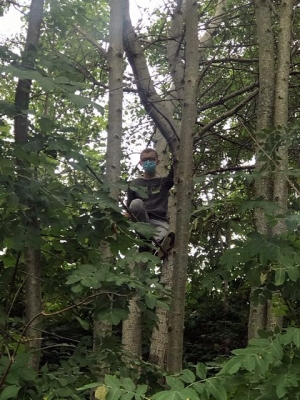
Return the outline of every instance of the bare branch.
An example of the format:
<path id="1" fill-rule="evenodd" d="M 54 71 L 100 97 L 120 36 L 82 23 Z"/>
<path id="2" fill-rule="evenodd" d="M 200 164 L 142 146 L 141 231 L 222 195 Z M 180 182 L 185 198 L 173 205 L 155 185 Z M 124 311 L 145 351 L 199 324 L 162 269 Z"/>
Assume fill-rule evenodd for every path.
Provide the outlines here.
<path id="1" fill-rule="evenodd" d="M 213 127 L 217 124 L 232 116 L 233 115 L 242 108 L 258 94 L 258 89 L 254 91 L 249 96 L 236 106 L 229 110 L 224 113 L 215 119 L 211 121 L 202 128 L 200 132 L 196 137 L 195 135 L 194 143 L 197 143 L 200 139 L 202 135 Z"/>
<path id="2" fill-rule="evenodd" d="M 93 45 L 99 52 L 99 53 L 105 57 L 107 57 L 107 51 L 95 40 L 84 31 L 77 25 L 76 24 L 72 24 L 72 25 L 77 32 Z"/>
<path id="3" fill-rule="evenodd" d="M 246 92 L 251 90 L 258 86 L 258 83 L 254 83 L 250 85 L 233 92 L 228 95 L 221 98 L 213 102 L 207 103 L 200 107 L 199 107 L 197 111 L 200 112 L 219 105 L 222 105 L 227 101 Z"/>

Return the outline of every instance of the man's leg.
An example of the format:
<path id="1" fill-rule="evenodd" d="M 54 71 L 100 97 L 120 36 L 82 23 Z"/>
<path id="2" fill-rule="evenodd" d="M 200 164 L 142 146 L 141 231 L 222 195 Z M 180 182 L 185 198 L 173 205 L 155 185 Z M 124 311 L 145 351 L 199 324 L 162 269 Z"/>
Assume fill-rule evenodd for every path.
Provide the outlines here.
<path id="1" fill-rule="evenodd" d="M 150 219 L 150 224 L 155 228 L 155 232 L 153 235 L 154 238 L 158 241 L 159 241 L 163 240 L 166 235 L 168 234 L 169 226 L 168 222 L 154 219 Z"/>
<path id="2" fill-rule="evenodd" d="M 132 214 L 136 219 L 139 222 L 150 223 L 149 217 L 145 208 L 143 201 L 140 199 L 134 199 L 130 204 L 129 208 Z"/>
<path id="3" fill-rule="evenodd" d="M 140 199 L 134 199 L 130 204 L 129 208 L 132 214 L 136 219 L 137 222 L 150 223 L 149 217 L 145 208 L 143 201 Z M 138 250 L 140 253 L 143 252 L 150 252 L 152 251 L 151 244 L 151 240 L 147 239 L 141 235 L 140 234 L 141 239 L 145 242 L 145 246 L 140 246 Z"/>
<path id="4" fill-rule="evenodd" d="M 165 257 L 170 250 L 174 247 L 175 240 L 175 236 L 174 232 L 169 232 L 168 234 L 169 229 L 169 225 L 166 221 L 154 220 L 150 219 L 150 224 L 156 228 L 156 233 L 155 231 L 154 237 L 160 244 L 161 248 L 160 246 L 155 253 L 155 255 L 161 259 L 165 258 Z"/>

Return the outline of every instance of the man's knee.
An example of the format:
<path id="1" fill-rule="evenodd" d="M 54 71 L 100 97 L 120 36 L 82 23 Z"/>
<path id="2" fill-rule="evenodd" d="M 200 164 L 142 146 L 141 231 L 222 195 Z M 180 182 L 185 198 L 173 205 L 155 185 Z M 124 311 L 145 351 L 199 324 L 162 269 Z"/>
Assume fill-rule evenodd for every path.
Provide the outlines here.
<path id="1" fill-rule="evenodd" d="M 140 199 L 134 199 L 130 204 L 129 209 L 130 207 L 130 209 L 133 213 L 137 213 L 140 212 L 140 211 L 145 209 L 144 206 L 144 204 L 142 200 Z"/>

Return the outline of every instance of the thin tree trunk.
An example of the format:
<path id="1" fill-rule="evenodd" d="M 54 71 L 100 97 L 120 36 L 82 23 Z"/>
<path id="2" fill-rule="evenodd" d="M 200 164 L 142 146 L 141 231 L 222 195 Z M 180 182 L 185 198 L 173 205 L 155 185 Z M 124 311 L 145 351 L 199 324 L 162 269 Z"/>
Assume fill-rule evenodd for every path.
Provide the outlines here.
<path id="1" fill-rule="evenodd" d="M 108 115 L 107 143 L 106 164 L 106 177 L 110 190 L 111 197 L 118 201 L 119 195 L 119 189 L 116 183 L 120 176 L 121 145 L 122 133 L 122 115 L 123 93 L 123 1 L 117 0 L 110 0 L 109 48 L 107 56 L 109 71 L 109 92 Z M 94 325 L 94 352 L 96 353 L 101 350 L 103 336 L 111 335 L 112 329 L 112 325 L 106 321 L 99 321 L 95 316 Z M 102 361 L 95 366 L 95 372 L 100 381 L 103 378 L 104 374 L 109 372 L 109 365 L 105 364 Z M 102 243 L 102 250 L 103 257 L 107 260 L 111 259 L 111 253 L 108 243 Z"/>
<path id="2" fill-rule="evenodd" d="M 270 128 L 273 122 L 274 100 L 275 72 L 274 40 L 272 26 L 270 2 L 263 0 L 256 0 L 255 5 L 259 58 L 259 96 L 257 118 L 257 130 L 258 134 L 256 138 L 256 170 L 259 173 L 266 162 L 259 160 L 263 153 L 265 139 L 261 139 L 260 133 L 262 129 Z M 267 305 L 255 304 L 250 297 L 250 304 L 248 328 L 248 340 L 258 336 L 258 331 L 264 329 L 266 325 L 267 311 Z M 271 201 L 272 197 L 272 182 L 270 172 L 268 169 L 255 180 L 255 197 L 263 196 L 265 200 Z M 256 208 L 254 212 L 255 223 L 257 231 L 263 235 L 271 235 L 270 228 L 263 210 Z M 251 294 L 256 290 L 252 287 Z"/>
<path id="3" fill-rule="evenodd" d="M 25 287 L 26 292 L 25 296 L 26 318 L 28 324 L 35 316 L 41 312 L 42 308 L 41 283 L 40 276 L 41 265 L 40 260 L 40 248 L 38 246 L 33 248 L 26 248 L 24 252 L 25 266 L 25 271 L 27 275 Z M 27 34 L 25 48 L 22 57 L 22 67 L 35 69 L 35 62 L 40 35 L 40 31 L 43 13 L 44 0 L 32 0 L 29 13 Z M 31 80 L 19 79 L 16 90 L 15 97 L 15 105 L 17 112 L 14 118 L 14 128 L 15 142 L 17 146 L 21 146 L 27 143 L 28 139 L 28 121 L 27 112 L 29 108 L 31 85 Z M 29 235 L 40 236 L 40 230 L 35 208 L 33 202 L 29 203 L 28 199 L 21 189 L 25 175 L 29 180 L 33 174 L 28 167 L 25 170 L 22 160 L 16 160 L 19 167 L 18 173 L 19 189 L 18 194 L 20 198 L 20 202 L 26 205 L 28 209 L 28 213 L 25 223 Z M 39 371 L 41 340 L 41 317 L 38 317 L 32 322 L 27 330 L 26 338 L 31 354 L 29 364 L 35 371 Z"/>
<path id="4" fill-rule="evenodd" d="M 290 57 L 291 51 L 291 43 L 293 0 L 282 0 L 279 10 L 279 21 L 277 69 L 275 89 L 274 112 L 274 127 L 283 127 L 282 134 L 282 143 L 276 153 L 279 157 L 275 167 L 275 172 L 273 176 L 273 201 L 277 203 L 279 207 L 277 214 L 283 215 L 287 212 L 288 198 L 288 187 L 287 183 L 288 161 L 288 143 L 286 129 L 288 121 L 289 91 Z M 276 327 L 282 328 L 283 318 L 274 315 L 272 301 L 269 301 L 267 312 L 266 330 L 272 330 Z M 274 235 L 286 232 L 285 218 L 279 217 L 277 224 L 272 229 L 272 234 Z M 280 298 L 280 293 L 273 293 L 275 295 Z"/>
<path id="5" fill-rule="evenodd" d="M 129 301 L 129 315 L 127 320 L 123 321 L 122 338 L 122 342 L 123 350 L 127 353 L 129 357 L 141 358 L 142 354 L 142 313 L 140 308 L 138 307 L 137 302 L 139 300 L 139 296 L 137 295 Z"/>
<path id="6" fill-rule="evenodd" d="M 289 101 L 288 97 L 290 65 L 292 17 L 293 4 L 293 0 L 282 0 L 281 6 L 279 10 L 279 23 L 277 69 L 275 91 L 274 118 L 274 126 L 279 127 L 286 128 L 288 120 L 288 109 Z M 287 136 L 283 130 L 282 135 L 283 142 L 278 151 L 279 159 L 276 164 L 276 170 L 274 177 L 273 199 L 279 206 L 278 214 L 284 214 L 287 209 L 287 201 L 288 197 L 287 182 L 288 158 Z M 277 224 L 273 229 L 273 234 L 280 234 L 286 231 L 286 227 L 284 218 L 280 218 Z"/>
<path id="7" fill-rule="evenodd" d="M 193 186 L 192 171 L 193 173 L 193 145 L 194 131 L 196 116 L 196 106 L 198 83 L 198 64 L 199 60 L 198 47 L 198 23 L 197 2 L 192 0 L 187 0 L 186 5 L 186 41 L 186 71 L 185 76 L 180 141 L 180 145 L 178 155 L 178 163 L 176 176 L 177 202 L 176 225 L 176 239 L 173 283 L 172 320 L 169 340 L 168 359 L 168 371 L 172 373 L 180 371 L 182 367 L 183 341 L 185 298 L 186 279 L 188 259 L 189 229 L 191 205 Z"/>
<path id="8" fill-rule="evenodd" d="M 256 12 L 259 53 L 259 67 L 260 85 L 257 128 L 258 132 L 264 128 L 282 127 L 282 142 L 277 151 L 278 159 L 275 163 L 275 171 L 272 176 L 268 170 L 256 183 L 256 196 L 263 196 L 267 200 L 275 202 L 280 206 L 275 215 L 284 214 L 287 209 L 288 192 L 286 175 L 288 168 L 288 151 L 285 130 L 288 120 L 288 84 L 290 68 L 291 36 L 291 28 L 293 4 L 292 0 L 283 0 L 278 10 L 279 28 L 276 58 L 274 52 L 274 40 L 272 26 L 270 3 L 263 0 L 256 0 Z M 248 339 L 256 337 L 258 330 L 263 329 L 272 330 L 276 327 L 282 327 L 282 318 L 274 315 L 271 301 L 264 305 L 254 305 L 251 301 L 248 330 Z M 286 229 L 284 218 L 280 218 L 275 226 L 270 228 L 262 210 L 256 209 L 255 214 L 256 228 L 262 235 L 272 235 L 285 233 Z M 264 142 L 257 137 L 257 159 L 263 154 Z M 264 162 L 257 160 L 256 169 L 260 172 Z M 277 63 L 275 67 L 275 59 L 277 59 Z"/>

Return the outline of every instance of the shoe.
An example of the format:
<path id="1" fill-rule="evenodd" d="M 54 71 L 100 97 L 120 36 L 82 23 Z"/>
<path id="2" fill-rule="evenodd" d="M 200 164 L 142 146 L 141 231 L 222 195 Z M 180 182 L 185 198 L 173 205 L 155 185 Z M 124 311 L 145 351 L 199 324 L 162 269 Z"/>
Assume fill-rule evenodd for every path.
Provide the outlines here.
<path id="1" fill-rule="evenodd" d="M 169 232 L 168 235 L 167 234 L 161 242 L 160 246 L 161 247 L 157 249 L 155 253 L 155 256 L 161 259 L 164 259 L 167 255 L 170 250 L 174 247 L 175 241 L 175 233 L 173 232 Z"/>

